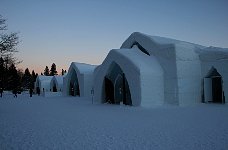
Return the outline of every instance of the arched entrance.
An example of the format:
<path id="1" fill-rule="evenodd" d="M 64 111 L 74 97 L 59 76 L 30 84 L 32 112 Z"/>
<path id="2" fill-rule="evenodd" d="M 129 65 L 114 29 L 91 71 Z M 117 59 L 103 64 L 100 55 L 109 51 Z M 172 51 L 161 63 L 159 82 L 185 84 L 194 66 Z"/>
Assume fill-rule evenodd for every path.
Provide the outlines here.
<path id="1" fill-rule="evenodd" d="M 54 81 L 53 90 L 52 88 L 53 92 L 57 92 L 57 87 L 55 82 Z"/>
<path id="2" fill-rule="evenodd" d="M 70 80 L 69 89 L 69 95 L 74 96 L 80 96 L 80 91 L 78 79 L 77 75 L 75 70 L 73 70 Z"/>
<path id="3" fill-rule="evenodd" d="M 222 82 L 223 84 L 222 76 L 216 71 L 218 70 L 213 67 L 212 67 L 207 75 L 204 79 L 204 102 L 221 103 L 225 103 L 225 98 L 224 96 Z"/>
<path id="4" fill-rule="evenodd" d="M 105 78 L 105 102 L 107 102 L 113 104 L 115 103 L 114 98 L 114 86 L 111 80 L 106 77 Z"/>
<path id="5" fill-rule="evenodd" d="M 126 78 L 125 75 L 120 67 L 117 63 L 112 63 L 104 79 L 104 86 L 105 98 L 104 102 L 107 102 L 113 104 L 119 104 L 132 105 L 131 95 L 128 83 Z"/>

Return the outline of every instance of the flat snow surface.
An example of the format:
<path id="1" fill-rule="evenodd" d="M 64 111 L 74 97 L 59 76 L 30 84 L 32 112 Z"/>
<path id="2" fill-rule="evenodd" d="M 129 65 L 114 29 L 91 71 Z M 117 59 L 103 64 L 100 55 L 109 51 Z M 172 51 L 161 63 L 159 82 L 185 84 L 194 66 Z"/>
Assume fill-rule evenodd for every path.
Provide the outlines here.
<path id="1" fill-rule="evenodd" d="M 65 149 L 70 150 L 93 149 L 115 149 L 119 150 L 126 149 L 134 150 L 151 149 L 170 149 L 174 150 L 192 149 L 219 150 L 228 148 L 228 106 L 216 104 L 200 104 L 197 106 L 182 107 L 176 106 L 167 106 L 152 108 L 132 107 L 119 105 L 99 104 L 91 104 L 91 99 L 87 99 L 72 97 L 59 97 L 48 98 L 33 96 L 31 99 L 26 93 L 15 98 L 11 95 L 4 95 L 4 98 L 0 98 L 0 150 L 6 150 L 11 149 L 30 150 L 37 149 L 35 150 L 57 149 L 61 150 Z"/>

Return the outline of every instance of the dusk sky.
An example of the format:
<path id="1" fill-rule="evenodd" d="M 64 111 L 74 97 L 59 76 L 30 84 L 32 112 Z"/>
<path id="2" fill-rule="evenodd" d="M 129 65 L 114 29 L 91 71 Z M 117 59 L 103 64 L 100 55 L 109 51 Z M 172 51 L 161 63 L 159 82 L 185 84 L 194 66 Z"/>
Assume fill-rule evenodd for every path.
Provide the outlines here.
<path id="1" fill-rule="evenodd" d="M 34 70 L 39 74 L 43 71 L 46 65 L 50 68 L 51 64 L 55 62 L 59 73 L 62 68 L 68 70 L 70 63 L 74 61 L 100 65 L 111 49 L 119 48 L 126 38 L 132 33 L 138 31 L 146 34 L 172 38 L 190 42 L 206 46 L 215 46 L 228 48 L 228 0 L 135 0 L 45 0 L 0 0 L 0 14 L 7 19 L 8 29 L 9 32 L 19 32 L 20 42 L 16 56 L 23 61 L 18 67 L 24 69 L 28 67 L 30 71 Z"/>

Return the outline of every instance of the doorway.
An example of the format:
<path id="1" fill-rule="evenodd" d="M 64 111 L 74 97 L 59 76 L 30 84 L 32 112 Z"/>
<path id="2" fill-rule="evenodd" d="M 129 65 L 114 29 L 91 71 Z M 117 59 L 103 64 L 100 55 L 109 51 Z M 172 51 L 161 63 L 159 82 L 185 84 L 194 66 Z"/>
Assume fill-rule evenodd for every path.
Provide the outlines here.
<path id="1" fill-rule="evenodd" d="M 119 104 L 132 105 L 131 95 L 128 83 L 126 78 L 125 75 L 120 67 L 117 63 L 112 63 L 111 68 L 110 66 L 109 70 L 104 79 L 104 83 L 105 101 L 106 102 L 113 104 Z"/>
<path id="2" fill-rule="evenodd" d="M 78 79 L 77 75 L 75 70 L 74 69 L 70 78 L 69 89 L 69 95 L 74 96 L 80 96 L 80 91 Z"/>
<path id="3" fill-rule="evenodd" d="M 114 86 L 110 79 L 109 80 L 106 76 L 105 78 L 105 102 L 112 104 L 114 104 L 115 103 L 114 98 Z"/>
<path id="4" fill-rule="evenodd" d="M 53 88 L 53 92 L 57 92 L 57 88 L 55 83 L 54 82 Z"/>
<path id="5" fill-rule="evenodd" d="M 225 99 L 223 89 L 223 82 L 222 77 L 214 67 L 212 67 L 208 74 L 204 79 L 204 102 L 207 103 L 225 103 Z"/>

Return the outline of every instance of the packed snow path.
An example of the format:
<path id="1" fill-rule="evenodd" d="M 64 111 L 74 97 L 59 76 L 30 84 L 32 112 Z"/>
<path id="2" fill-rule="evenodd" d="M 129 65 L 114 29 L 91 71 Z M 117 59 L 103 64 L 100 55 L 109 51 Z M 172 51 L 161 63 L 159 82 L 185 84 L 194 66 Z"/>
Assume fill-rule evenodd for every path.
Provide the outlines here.
<path id="1" fill-rule="evenodd" d="M 6 150 L 11 149 L 15 150 L 19 149 L 24 150 L 36 150 L 57 149 L 61 150 L 65 149 L 69 150 L 84 149 L 98 150 L 105 149 L 112 149 L 116 150 L 129 149 L 141 150 L 144 149 L 196 149 L 219 150 L 228 148 L 228 106 L 215 104 L 201 104 L 197 106 L 186 107 L 172 106 L 167 106 L 152 108 L 133 107 L 104 104 L 91 104 L 91 100 L 87 99 L 72 97 L 67 97 L 47 98 L 35 96 L 31 98 L 27 95 L 19 95 L 17 99 L 10 95 L 0 98 L 0 150 Z"/>

